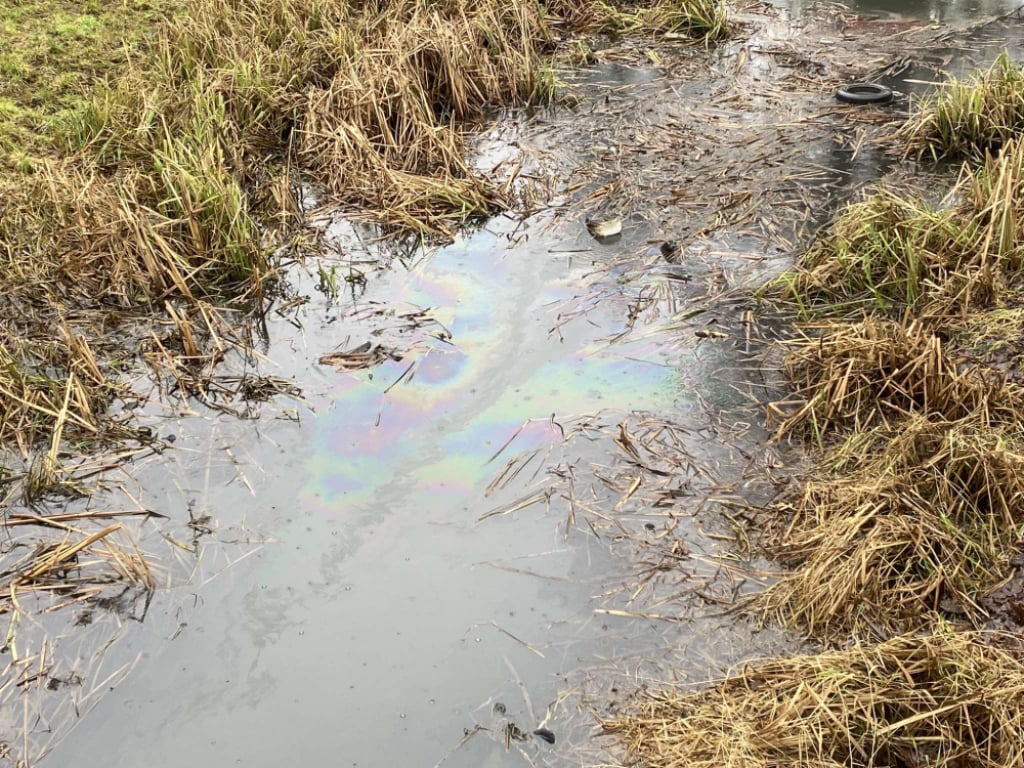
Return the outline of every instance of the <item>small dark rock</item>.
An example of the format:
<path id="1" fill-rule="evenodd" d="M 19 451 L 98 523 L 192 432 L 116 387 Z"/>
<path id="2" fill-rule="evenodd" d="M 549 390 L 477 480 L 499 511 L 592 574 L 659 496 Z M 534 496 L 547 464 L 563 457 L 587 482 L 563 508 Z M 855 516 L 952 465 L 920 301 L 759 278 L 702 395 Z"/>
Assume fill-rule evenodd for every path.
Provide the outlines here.
<path id="1" fill-rule="evenodd" d="M 661 244 L 660 249 L 661 254 L 668 263 L 679 263 L 681 260 L 681 248 L 679 243 L 674 240 L 667 240 Z"/>
<path id="2" fill-rule="evenodd" d="M 492 709 L 492 713 L 496 715 L 502 715 L 506 713 L 506 706 L 502 702 L 498 701 L 493 704 Z"/>
<path id="3" fill-rule="evenodd" d="M 533 731 L 533 734 L 542 739 L 549 744 L 554 744 L 556 739 L 553 732 L 544 728 L 539 728 Z"/>

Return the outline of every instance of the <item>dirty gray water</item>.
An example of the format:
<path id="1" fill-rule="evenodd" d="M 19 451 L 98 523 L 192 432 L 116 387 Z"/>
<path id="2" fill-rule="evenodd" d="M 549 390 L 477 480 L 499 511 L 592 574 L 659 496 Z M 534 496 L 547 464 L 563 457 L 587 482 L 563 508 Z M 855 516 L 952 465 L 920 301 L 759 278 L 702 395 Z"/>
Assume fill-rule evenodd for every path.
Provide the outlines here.
<path id="1" fill-rule="evenodd" d="M 175 439 L 173 450 L 136 467 L 129 487 L 95 503 L 136 503 L 178 519 L 186 512 L 203 521 L 159 574 L 163 588 L 142 625 L 123 618 L 123 628 L 78 699 L 90 716 L 52 748 L 45 765 L 276 767 L 294 761 L 334 766 L 473 766 L 594 764 L 592 700 L 581 694 L 593 679 L 623 686 L 666 673 L 659 661 L 700 680 L 739 659 L 793 647 L 793 640 L 720 614 L 724 597 L 755 587 L 762 574 L 737 562 L 733 530 L 705 501 L 742 492 L 756 481 L 745 474 L 765 440 L 743 386 L 750 345 L 716 335 L 736 313 L 724 297 L 720 306 L 705 303 L 709 285 L 750 282 L 784 265 L 788 255 L 764 240 L 718 241 L 676 266 L 656 254 L 667 229 L 649 218 L 629 219 L 618 243 L 596 244 L 567 204 L 520 222 L 502 217 L 436 251 L 393 252 L 341 218 L 322 221 L 335 256 L 287 272 L 292 301 L 270 312 L 261 373 L 293 378 L 302 385 L 302 400 L 274 399 L 254 422 L 223 415 L 148 412 L 152 424 Z M 602 84 L 634 114 L 653 99 L 679 99 L 645 69 L 605 66 L 590 71 L 590 88 Z M 667 535 L 682 542 L 700 588 L 681 587 L 679 578 L 638 581 L 637 566 L 676 572 L 644 559 Z M 869 180 L 882 164 L 842 167 L 845 155 L 826 144 L 812 149 L 810 163 L 840 167 L 843 184 Z M 386 358 L 369 369 L 341 370 L 318 360 L 368 343 Z M 672 472 L 640 473 L 624 446 L 633 439 L 646 465 L 672 467 Z M 553 166 L 578 164 L 571 147 L 546 146 Z M 31 724 L 37 738 L 66 727 L 66 717 Z M 678 322 L 692 305 L 702 334 Z M 569 114 L 541 117 L 563 133 Z M 530 733 L 540 726 L 556 734 L 554 746 Z M 154 552 L 163 541 L 155 529 L 143 546 Z M 510 721 L 527 737 L 504 742 Z"/>
<path id="2" fill-rule="evenodd" d="M 851 12 L 867 16 L 885 17 L 894 19 L 923 20 L 939 23 L 953 23 L 967 21 L 981 21 L 1010 14 L 1017 10 L 1021 5 L 1017 0 L 849 0 L 842 5 Z M 821 5 L 817 0 L 782 0 L 772 4 L 790 9 L 797 14 L 802 15 Z"/>
<path id="3" fill-rule="evenodd" d="M 593 271 L 593 261 L 636 246 L 631 239 L 603 248 L 578 231 L 504 222 L 505 235 L 485 230 L 371 278 L 365 294 L 336 304 L 312 291 L 312 278 L 297 291 L 311 300 L 301 313 L 304 334 L 280 318 L 271 325 L 274 359 L 307 383 L 297 422 L 279 418 L 257 422 L 182 420 L 171 427 L 181 445 L 230 445 L 238 465 L 210 463 L 206 455 L 175 458 L 171 484 L 163 464 L 138 479 L 162 512 L 197 498 L 201 507 L 247 528 L 272 533 L 274 540 L 203 587 L 183 624 L 151 616 L 142 631 L 117 646 L 121 657 L 145 649 L 145 660 L 54 753 L 49 764 L 96 761 L 108 766 L 280 765 L 297 758 L 319 764 L 353 766 L 434 765 L 478 722 L 488 728 L 448 758 L 445 765 L 516 765 L 517 753 L 506 754 L 492 709 L 497 700 L 527 733 L 542 724 L 567 675 L 589 660 L 632 658 L 661 641 L 661 632 L 643 630 L 647 621 L 594 616 L 603 592 L 630 577 L 603 537 L 566 530 L 565 514 L 538 506 L 480 521 L 531 484 L 522 481 L 488 497 L 486 490 L 506 458 L 528 449 L 558 445 L 576 415 L 597 413 L 609 426 L 640 410 L 700 425 L 697 395 L 722 364 L 715 354 L 668 346 L 655 337 L 611 347 L 606 338 L 622 329 L 622 307 L 608 301 L 552 334 L 558 311 Z M 403 360 L 353 374 L 314 363 L 338 345 L 403 336 L 403 312 L 425 310 L 428 318 Z M 555 748 L 532 736 L 521 747 L 540 759 L 562 747 L 567 735 L 554 712 Z M 579 471 L 607 456 L 610 441 L 572 449 Z M 693 654 L 708 653 L 709 636 L 691 639 Z M 514 435 L 515 439 L 498 460 L 488 461 Z"/>

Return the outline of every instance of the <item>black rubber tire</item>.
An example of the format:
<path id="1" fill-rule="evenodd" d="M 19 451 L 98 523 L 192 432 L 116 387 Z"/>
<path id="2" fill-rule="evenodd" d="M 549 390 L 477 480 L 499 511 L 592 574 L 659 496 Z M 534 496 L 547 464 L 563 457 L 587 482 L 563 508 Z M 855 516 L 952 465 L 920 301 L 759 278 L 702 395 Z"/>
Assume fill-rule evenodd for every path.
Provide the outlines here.
<path id="1" fill-rule="evenodd" d="M 839 101 L 851 104 L 863 104 L 886 103 L 892 100 L 893 94 L 891 89 L 882 85 L 871 83 L 854 83 L 839 88 L 835 95 Z"/>

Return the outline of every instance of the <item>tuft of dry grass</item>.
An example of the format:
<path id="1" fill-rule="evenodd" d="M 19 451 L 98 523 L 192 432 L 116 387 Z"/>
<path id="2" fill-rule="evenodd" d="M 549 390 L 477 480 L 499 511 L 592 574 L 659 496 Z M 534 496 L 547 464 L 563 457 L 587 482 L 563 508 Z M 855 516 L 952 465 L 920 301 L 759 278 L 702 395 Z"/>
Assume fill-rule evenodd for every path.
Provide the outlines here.
<path id="1" fill-rule="evenodd" d="M 963 81 L 951 80 L 916 105 L 911 116 L 897 134 L 897 138 L 906 144 L 907 151 L 936 159 L 953 156 L 967 156 L 978 160 L 990 152 L 1000 151 L 1010 140 L 1020 138 L 1024 132 L 1024 73 L 1005 51 L 999 54 L 988 70 L 976 72 Z"/>
<path id="2" fill-rule="evenodd" d="M 481 119 L 488 108 L 549 101 L 554 92 L 554 77 L 541 58 L 554 47 L 538 5 L 508 1 L 483 3 L 451 0 L 441 4 L 397 3 L 391 10 L 404 20 L 402 24 L 380 24 L 371 18 L 368 38 L 359 42 L 359 53 L 338 62 L 329 83 L 311 93 L 299 131 L 299 157 L 340 199 L 378 211 L 406 228 L 444 229 L 446 219 L 459 222 L 472 215 L 491 213 L 510 204 L 507 192 L 476 175 L 470 169 L 461 125 Z"/>
<path id="3" fill-rule="evenodd" d="M 827 433 L 840 428 L 859 432 L 879 423 L 892 423 L 915 413 L 955 421 L 974 415 L 989 424 L 1013 424 L 1019 419 L 1024 401 L 1024 390 L 1006 380 L 1004 375 L 984 365 L 960 365 L 941 337 L 916 320 L 905 323 L 867 317 L 859 323 L 830 322 L 804 328 L 804 334 L 783 344 L 790 350 L 783 364 L 784 372 L 795 388 L 796 400 L 772 408 L 783 416 L 775 437 L 780 438 L 800 427 L 820 445 Z"/>
<path id="4" fill-rule="evenodd" d="M 984 618 L 976 602 L 1010 576 L 1024 518 L 1024 434 L 1015 422 L 991 423 L 981 411 L 954 422 L 919 416 L 865 433 L 858 433 L 830 452 L 790 501 L 776 505 L 774 512 L 790 522 L 771 547 L 771 554 L 793 570 L 757 597 L 756 603 L 765 613 L 783 624 L 827 637 L 844 637 L 851 631 L 889 634 L 918 627 L 923 617 L 951 605 L 976 622 Z"/>
<path id="5" fill-rule="evenodd" d="M 628 34 L 645 30 L 677 36 L 684 35 L 706 43 L 727 37 L 732 32 L 725 4 L 719 0 L 649 0 L 638 2 L 625 2 L 617 0 L 546 0 L 543 4 L 549 14 L 561 20 L 573 29 Z"/>
<path id="6" fill-rule="evenodd" d="M 853 766 L 933 766 L 937 768 L 1010 768 L 1024 764 L 1024 743 L 1020 738 L 1024 712 L 1024 670 L 1017 638 L 1002 633 L 955 632 L 942 626 L 924 635 L 902 635 L 876 645 L 856 645 L 850 649 L 750 663 L 704 690 L 666 689 L 643 694 L 630 714 L 603 723 L 603 728 L 649 768 L 777 768 L 781 767 L 846 768 Z"/>

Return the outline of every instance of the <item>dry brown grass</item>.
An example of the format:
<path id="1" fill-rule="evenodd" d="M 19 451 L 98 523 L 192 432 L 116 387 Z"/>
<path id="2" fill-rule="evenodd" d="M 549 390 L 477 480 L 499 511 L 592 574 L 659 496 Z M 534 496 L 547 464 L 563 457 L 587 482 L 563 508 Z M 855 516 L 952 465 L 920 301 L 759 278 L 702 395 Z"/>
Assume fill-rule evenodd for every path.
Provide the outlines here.
<path id="1" fill-rule="evenodd" d="M 821 445 L 826 434 L 836 429 L 862 431 L 880 423 L 890 423 L 915 413 L 952 421 L 974 416 L 989 424 L 1012 424 L 1018 419 L 1024 400 L 1024 389 L 1007 382 L 1002 374 L 984 365 L 960 364 L 941 337 L 920 322 L 901 323 L 868 317 L 858 323 L 828 323 L 804 328 L 804 335 L 786 343 L 789 352 L 784 362 L 784 372 L 795 388 L 796 400 L 772 407 L 776 414 L 783 414 L 776 436 L 781 438 L 799 427 Z"/>
<path id="2" fill-rule="evenodd" d="M 965 172 L 948 199 L 957 203 L 931 208 L 884 190 L 849 208 L 803 259 L 784 284 L 808 315 L 853 314 L 857 322 L 822 321 L 804 325 L 797 336 L 785 343 L 784 372 L 796 396 L 769 409 L 778 420 L 777 439 L 798 432 L 823 448 L 831 435 L 846 435 L 846 441 L 826 455 L 793 498 L 773 511 L 786 521 L 784 533 L 774 542 L 774 554 L 793 570 L 758 599 L 766 614 L 788 626 L 833 638 L 853 630 L 886 634 L 919 626 L 929 613 L 952 606 L 977 623 L 983 618 L 976 602 L 1009 576 L 1019 531 L 1024 445 L 1019 425 L 1024 408 L 1024 389 L 1003 370 L 987 363 L 963 333 L 978 322 L 990 327 L 1006 313 L 991 314 L 1018 279 L 1024 247 L 1020 215 L 1022 146 L 1014 140 L 979 170 Z"/>
<path id="3" fill-rule="evenodd" d="M 461 126 L 483 117 L 489 107 L 549 101 L 554 92 L 554 77 L 541 58 L 554 47 L 538 5 L 518 2 L 467 2 L 451 0 L 443 4 L 397 3 L 393 9 L 404 23 L 382 25 L 372 18 L 366 25 L 372 30 L 360 44 L 360 53 L 338 62 L 329 84 L 312 92 L 299 131 L 299 158 L 340 198 L 381 213 L 405 227 L 443 228 L 445 221 L 494 211 L 509 204 L 507 192 L 471 172 Z"/>
<path id="4" fill-rule="evenodd" d="M 602 31 L 622 34 L 644 30 L 690 36 L 696 40 L 710 41 L 725 37 L 731 32 L 725 5 L 718 0 L 649 0 L 638 2 L 614 0 L 545 0 L 544 7 L 549 14 L 567 23 L 570 28 L 591 31 Z"/>
<path id="5" fill-rule="evenodd" d="M 1018 651 L 1019 638 L 995 633 L 958 633 L 942 627 L 925 635 L 903 635 L 876 645 L 858 645 L 846 650 L 751 663 L 704 690 L 669 689 L 643 694 L 629 715 L 603 723 L 603 727 L 648 768 L 866 768 L 873 766 L 956 768 L 1011 768 L 1024 764 L 1024 668 Z"/>
<path id="6" fill-rule="evenodd" d="M 918 627 L 926 614 L 951 606 L 976 622 L 984 619 L 976 601 L 1011 575 L 1021 527 L 1024 522 L 1024 434 L 1015 422 L 990 422 L 983 411 L 953 423 L 920 416 L 866 433 L 858 433 L 829 453 L 789 502 L 777 505 L 774 511 L 789 524 L 770 548 L 773 556 L 794 569 L 756 599 L 764 613 L 786 625 L 827 637 L 846 637 L 850 631 L 892 633 Z"/>

